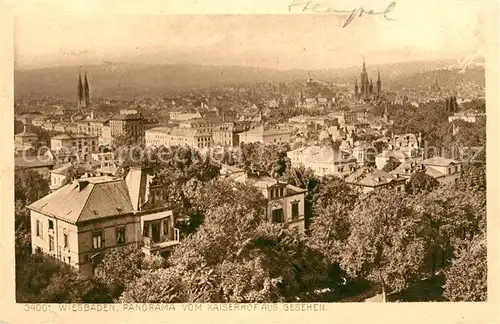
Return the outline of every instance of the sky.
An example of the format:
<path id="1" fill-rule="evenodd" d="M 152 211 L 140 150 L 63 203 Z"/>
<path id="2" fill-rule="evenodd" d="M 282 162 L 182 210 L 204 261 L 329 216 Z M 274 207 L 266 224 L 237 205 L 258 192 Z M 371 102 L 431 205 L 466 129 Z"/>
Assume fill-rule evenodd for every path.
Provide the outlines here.
<path id="1" fill-rule="evenodd" d="M 305 0 L 244 1 L 226 2 L 214 0 L 209 7 L 206 1 L 188 1 L 182 6 L 174 0 L 157 2 L 150 0 L 144 2 L 126 1 L 119 7 L 109 2 L 55 2 L 51 5 L 27 5 L 16 7 L 15 29 L 15 60 L 17 69 L 46 66 L 98 64 L 104 61 L 174 64 L 236 65 L 270 67 L 280 69 L 312 69 L 339 68 L 359 64 L 363 57 L 372 64 L 447 58 L 460 58 L 468 54 L 480 53 L 484 47 L 483 23 L 485 8 L 478 0 L 397 0 L 394 9 L 387 15 L 393 20 L 386 20 L 380 15 L 365 15 L 355 18 L 351 24 L 341 28 L 347 17 L 337 14 L 301 12 L 302 6 L 295 6 L 290 13 L 288 6 L 293 1 L 297 3 Z M 383 0 L 328 0 L 309 3 L 318 5 L 317 10 L 332 8 L 339 10 L 352 10 L 361 6 L 367 10 L 383 11 L 391 2 Z"/>

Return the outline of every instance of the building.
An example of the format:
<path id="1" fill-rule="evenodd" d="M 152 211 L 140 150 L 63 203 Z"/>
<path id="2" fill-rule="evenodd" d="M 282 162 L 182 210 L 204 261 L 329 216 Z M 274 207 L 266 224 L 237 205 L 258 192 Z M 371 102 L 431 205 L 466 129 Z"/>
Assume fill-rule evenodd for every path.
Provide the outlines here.
<path id="1" fill-rule="evenodd" d="M 362 70 L 360 74 L 360 83 L 358 87 L 358 79 L 355 80 L 354 91 L 355 98 L 357 101 L 364 100 L 375 97 L 380 97 L 382 90 L 382 84 L 380 76 L 380 71 L 378 71 L 378 78 L 376 84 L 376 89 L 374 90 L 373 82 L 371 78 L 369 78 L 366 68 L 365 62 L 363 58 L 363 63 Z"/>
<path id="2" fill-rule="evenodd" d="M 178 111 L 173 111 L 175 112 L 169 112 L 169 119 L 173 121 L 177 121 L 182 122 L 187 121 L 193 119 L 201 118 L 202 117 L 200 113 L 198 112 L 194 113 L 190 113 Z"/>
<path id="3" fill-rule="evenodd" d="M 101 168 L 115 166 L 116 163 L 115 154 L 114 152 L 100 152 L 96 153 L 92 153 L 91 156 L 91 160 L 95 162 L 97 166 L 97 167 Z"/>
<path id="4" fill-rule="evenodd" d="M 440 182 L 440 184 L 446 185 L 453 184 L 457 183 L 461 176 L 462 166 L 461 162 L 455 160 L 442 157 L 434 157 L 421 161 L 421 164 L 425 167 L 426 173 L 434 178 Z"/>
<path id="5" fill-rule="evenodd" d="M 224 122 L 216 128 L 213 132 L 213 142 L 215 146 L 230 147 L 238 146 L 240 141 L 240 133 L 244 132 L 249 130 L 251 126 L 251 123 L 245 122 Z"/>
<path id="6" fill-rule="evenodd" d="M 116 114 L 109 120 L 110 133 L 112 141 L 120 137 L 125 136 L 130 139 L 134 141 L 138 141 L 144 137 L 145 133 L 144 125 L 142 117 L 139 113 L 135 114 L 122 113 Z M 104 132 L 104 128 L 102 131 Z"/>
<path id="7" fill-rule="evenodd" d="M 359 169 L 358 169 L 347 177 L 345 181 L 350 184 L 361 189 L 364 192 L 378 191 L 384 189 L 394 189 L 398 191 L 403 191 L 405 187 L 406 178 L 400 177 L 396 174 L 392 174 L 381 170 L 364 167 Z"/>
<path id="8" fill-rule="evenodd" d="M 175 228 L 172 211 L 167 208 L 157 192 L 158 188 L 147 169 L 131 168 L 126 178 L 98 177 L 78 179 L 53 192 L 28 206 L 30 212 L 32 245 L 33 253 L 39 251 L 47 254 L 77 269 L 82 276 L 93 276 L 96 264 L 110 248 L 132 244 L 141 244 L 144 253 L 149 254 L 168 252 L 179 243 L 179 231 Z"/>
<path id="9" fill-rule="evenodd" d="M 90 96 L 89 85 L 87 77 L 87 76 L 86 72 L 84 76 L 84 81 L 82 85 L 82 81 L 81 74 L 80 72 L 78 77 L 77 94 L 77 107 L 80 108 L 90 108 Z"/>
<path id="10" fill-rule="evenodd" d="M 391 147 L 394 149 L 410 149 L 410 153 L 412 149 L 419 149 L 422 143 L 422 141 L 421 134 L 418 134 L 418 138 L 415 134 L 408 133 L 410 134 L 398 135 L 394 135 L 392 139 L 392 142 Z"/>
<path id="11" fill-rule="evenodd" d="M 109 125 L 109 121 L 103 123 L 103 126 L 101 130 L 101 135 L 99 138 L 99 145 L 104 145 L 104 146 L 112 144 L 111 129 L 111 128 Z"/>
<path id="12" fill-rule="evenodd" d="M 413 159 L 417 157 L 418 150 L 412 150 L 409 154 L 403 150 L 395 150 L 385 149 L 382 153 L 378 154 L 375 158 L 375 162 L 377 169 L 382 170 L 389 160 L 392 159 L 401 163 L 403 163 L 411 159 Z"/>
<path id="13" fill-rule="evenodd" d="M 354 171 L 357 163 L 356 158 L 345 152 L 339 149 L 337 149 L 330 147 L 310 146 L 308 147 L 301 148 L 287 152 L 287 155 L 291 161 L 292 167 L 304 166 L 306 168 L 311 168 L 314 172 L 316 176 L 321 177 L 328 175 L 333 175 L 341 177 L 346 176 Z"/>
<path id="14" fill-rule="evenodd" d="M 352 156 L 356 159 L 357 163 L 357 166 L 363 167 L 374 163 L 376 159 L 375 156 L 377 152 L 375 147 L 370 143 L 366 142 L 362 142 L 360 143 L 356 143 L 356 144 L 352 150 Z M 348 137 L 350 138 L 352 142 L 352 138 Z"/>
<path id="15" fill-rule="evenodd" d="M 467 111 L 469 112 L 456 113 L 455 112 L 453 116 L 448 117 L 448 122 L 453 122 L 458 120 L 462 120 L 466 122 L 473 123 L 475 123 L 479 118 L 484 117 L 485 117 L 485 113 L 479 113 L 472 111 Z"/>
<path id="16" fill-rule="evenodd" d="M 50 185 L 49 187 L 51 191 L 54 191 L 60 188 L 65 185 L 72 180 L 72 176 L 73 170 L 74 168 L 72 163 L 67 163 L 56 169 L 50 171 Z"/>
<path id="17" fill-rule="evenodd" d="M 31 149 L 35 149 L 38 142 L 38 135 L 34 133 L 27 132 L 27 127 L 25 123 L 23 132 L 19 133 L 15 135 L 14 136 L 15 151 L 17 152 L 26 150 Z"/>
<path id="18" fill-rule="evenodd" d="M 240 143 L 247 143 L 258 142 L 266 144 L 273 143 L 286 143 L 290 142 L 290 131 L 286 129 L 272 128 L 265 128 L 264 126 L 260 126 L 253 129 L 243 132 L 239 134 L 239 139 Z"/>
<path id="19" fill-rule="evenodd" d="M 51 138 L 51 150 L 57 155 L 66 155 L 75 154 L 82 159 L 86 159 L 89 154 L 98 151 L 98 140 L 97 136 L 88 135 L 84 134 L 61 134 Z"/>
<path id="20" fill-rule="evenodd" d="M 157 146 L 155 147 L 164 146 L 166 147 L 171 146 L 182 146 L 186 145 L 196 149 L 207 149 L 213 147 L 213 140 L 212 135 L 206 132 L 200 132 L 199 130 L 190 128 L 168 127 L 158 127 L 146 131 L 146 147 Z"/>
<path id="21" fill-rule="evenodd" d="M 299 188 L 266 176 L 247 176 L 245 173 L 234 168 L 228 169 L 222 166 L 221 175 L 232 179 L 238 182 L 257 188 L 264 196 L 268 201 L 268 206 L 266 212 L 268 219 L 274 223 L 285 223 L 287 227 L 296 230 L 300 233 L 304 233 L 305 229 L 305 194 L 307 190 Z"/>

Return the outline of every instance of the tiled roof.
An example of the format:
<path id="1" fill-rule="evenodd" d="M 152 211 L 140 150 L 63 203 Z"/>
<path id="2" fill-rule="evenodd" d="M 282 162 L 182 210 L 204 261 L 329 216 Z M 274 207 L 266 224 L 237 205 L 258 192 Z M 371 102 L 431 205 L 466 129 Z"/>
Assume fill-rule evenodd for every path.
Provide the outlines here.
<path id="1" fill-rule="evenodd" d="M 142 119 L 141 115 L 137 114 L 116 114 L 109 120 L 138 120 Z"/>
<path id="2" fill-rule="evenodd" d="M 451 164 L 457 164 L 461 162 L 455 160 L 442 157 L 434 157 L 422 161 L 421 163 L 425 165 L 442 166 L 447 166 Z"/>
<path id="3" fill-rule="evenodd" d="M 62 219 L 74 223 L 134 212 L 133 211 L 126 184 L 124 180 L 110 177 L 97 177 L 77 180 L 67 185 L 35 202 L 29 206 L 30 209 Z"/>
<path id="4" fill-rule="evenodd" d="M 346 182 L 363 186 L 370 187 L 374 187 L 387 184 L 393 181 L 404 181 L 405 179 L 381 170 L 376 169 L 371 171 L 365 168 L 360 168 L 354 172 L 345 179 Z"/>

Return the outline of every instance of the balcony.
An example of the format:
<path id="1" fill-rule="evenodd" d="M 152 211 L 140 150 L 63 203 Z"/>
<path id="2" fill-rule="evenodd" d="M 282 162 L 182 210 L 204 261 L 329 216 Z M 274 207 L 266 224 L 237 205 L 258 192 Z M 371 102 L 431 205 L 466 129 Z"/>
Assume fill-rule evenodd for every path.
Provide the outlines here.
<path id="1" fill-rule="evenodd" d="M 149 237 L 143 237 L 143 245 L 142 249 L 144 253 L 148 255 L 169 251 L 174 247 L 179 244 L 179 230 L 174 227 L 170 237 L 166 237 L 163 241 Z"/>

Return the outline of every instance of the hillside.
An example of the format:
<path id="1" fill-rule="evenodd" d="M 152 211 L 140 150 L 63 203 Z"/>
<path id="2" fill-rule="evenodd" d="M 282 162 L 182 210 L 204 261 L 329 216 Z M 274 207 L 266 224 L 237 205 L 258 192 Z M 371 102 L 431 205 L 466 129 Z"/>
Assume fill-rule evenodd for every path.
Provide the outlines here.
<path id="1" fill-rule="evenodd" d="M 359 75 L 360 67 L 353 67 L 344 69 L 307 71 L 298 69 L 285 71 L 267 68 L 232 66 L 170 65 L 137 64 L 133 63 L 113 63 L 107 62 L 99 65 L 86 66 L 82 71 L 88 73 L 92 96 L 122 99 L 145 96 L 155 96 L 186 89 L 195 89 L 232 84 L 253 84 L 257 82 L 279 82 L 295 80 L 305 80 L 310 77 L 329 82 L 344 84 L 354 83 L 354 78 Z M 394 86 L 399 87 L 403 84 L 409 88 L 422 82 L 433 82 L 437 72 L 440 84 L 444 85 L 448 82 L 479 82 L 484 85 L 484 68 L 476 67 L 466 70 L 464 74 L 458 69 L 447 69 L 452 64 L 448 61 L 439 61 L 435 62 L 413 62 L 376 66 L 367 65 L 368 73 L 375 81 L 378 68 L 385 86 Z M 74 98 L 76 91 L 78 67 L 54 67 L 15 71 L 15 97 L 24 97 L 55 96 L 70 99 Z"/>

